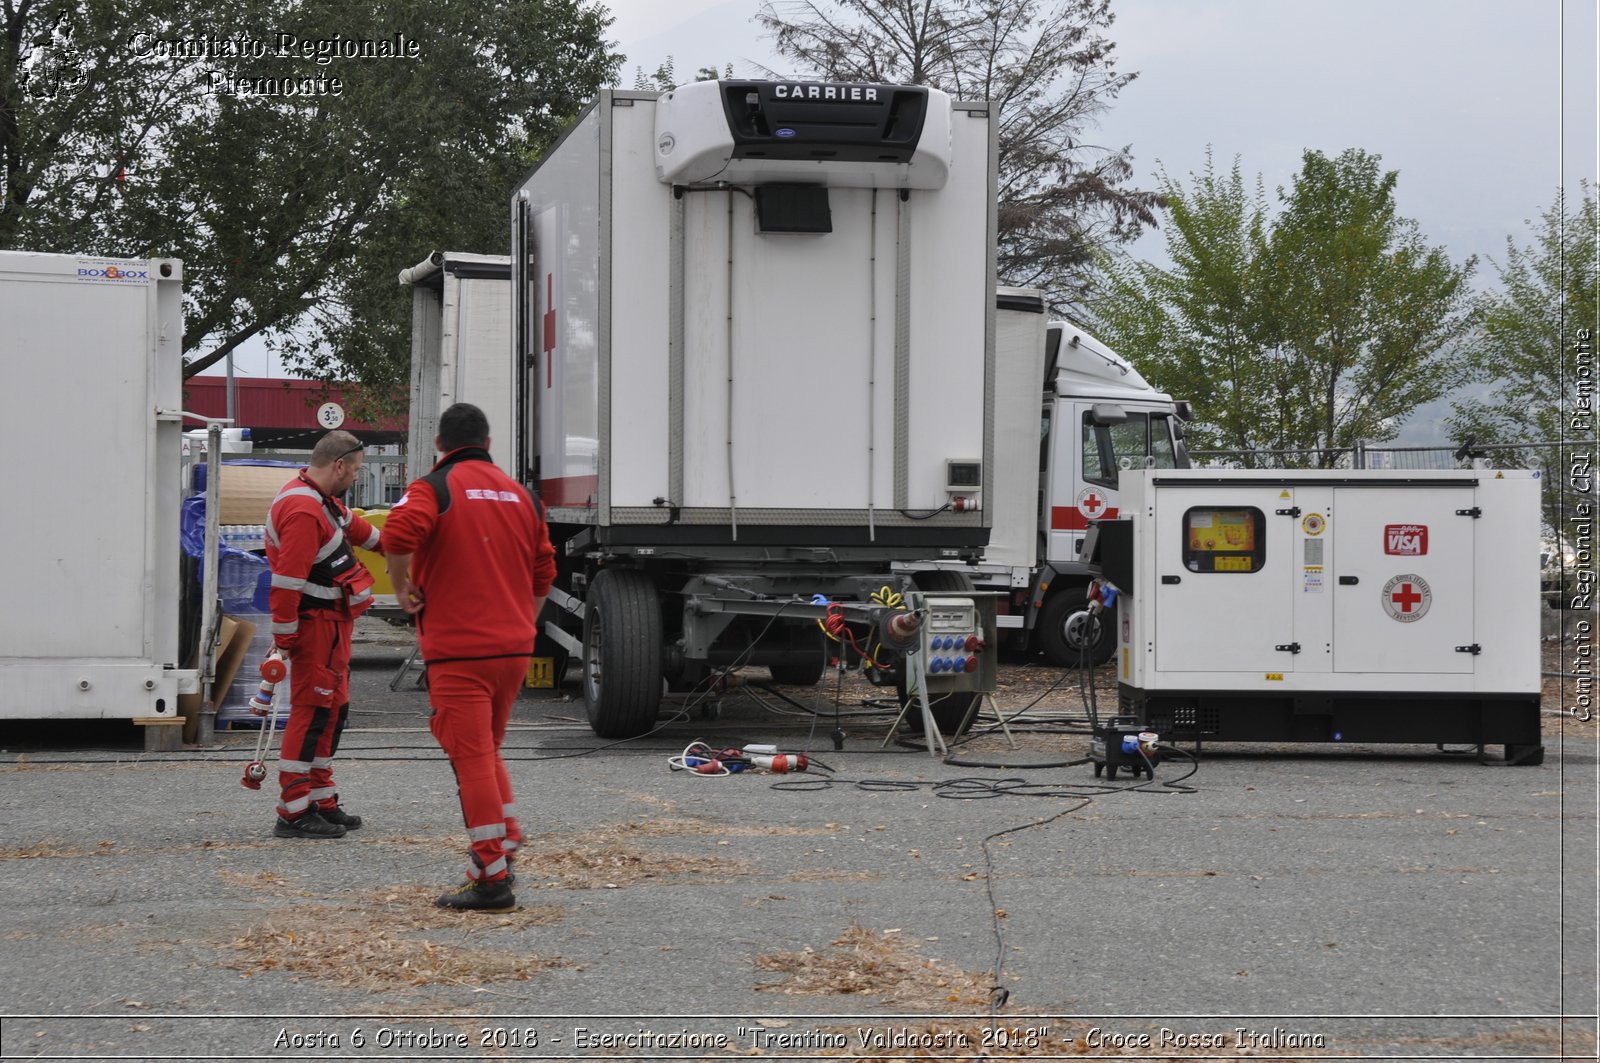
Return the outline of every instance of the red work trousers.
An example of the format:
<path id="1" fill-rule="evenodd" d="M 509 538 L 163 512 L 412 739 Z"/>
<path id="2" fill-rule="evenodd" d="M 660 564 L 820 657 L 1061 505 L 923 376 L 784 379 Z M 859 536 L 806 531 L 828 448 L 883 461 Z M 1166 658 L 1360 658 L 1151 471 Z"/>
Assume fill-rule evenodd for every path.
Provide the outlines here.
<path id="1" fill-rule="evenodd" d="M 522 836 L 517 819 L 513 790 L 500 751 L 514 701 L 527 673 L 529 657 L 516 657 L 429 663 L 427 672 L 430 701 L 433 709 L 429 727 L 449 758 L 455 775 L 470 846 L 469 879 L 498 879 L 508 871 L 507 858 L 520 847 Z"/>
<path id="2" fill-rule="evenodd" d="M 348 685 L 353 619 L 335 610 L 312 610 L 301 614 L 294 646 L 289 654 L 290 712 L 283 736 L 278 765 L 280 792 L 279 816 L 291 820 L 314 808 L 332 809 L 338 801 L 331 765 L 350 711 Z"/>

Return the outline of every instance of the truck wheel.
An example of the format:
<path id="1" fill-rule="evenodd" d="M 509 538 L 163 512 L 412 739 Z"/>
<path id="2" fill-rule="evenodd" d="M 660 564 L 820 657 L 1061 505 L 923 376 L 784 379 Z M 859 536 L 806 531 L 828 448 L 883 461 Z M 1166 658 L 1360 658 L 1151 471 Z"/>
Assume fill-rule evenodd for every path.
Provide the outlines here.
<path id="1" fill-rule="evenodd" d="M 583 671 L 583 695 L 590 726 L 599 737 L 613 739 L 638 737 L 654 727 L 662 691 L 662 620 L 657 592 L 649 575 L 631 569 L 602 569 L 593 580 L 585 603 Z"/>
<path id="2" fill-rule="evenodd" d="M 1086 609 L 1089 601 L 1086 588 L 1072 587 L 1051 596 L 1041 608 L 1036 627 L 1040 649 L 1051 664 L 1065 668 L 1078 667 L 1082 662 L 1084 651 L 1083 639 L 1076 626 L 1068 624 L 1074 614 Z M 1100 615 L 1098 632 L 1087 646 L 1090 664 L 1098 666 L 1110 660 L 1115 651 L 1117 614 L 1115 607 Z"/>
<path id="3" fill-rule="evenodd" d="M 955 692 L 936 696 L 930 695 L 930 706 L 933 717 L 942 734 L 955 737 L 970 727 L 969 716 L 976 715 L 971 711 L 981 696 L 978 692 Z M 969 593 L 975 589 L 971 578 L 964 573 L 940 570 L 915 573 L 913 580 L 919 590 L 926 594 L 954 596 Z M 903 666 L 896 669 L 896 687 L 900 703 L 904 706 L 909 700 L 906 670 Z M 906 724 L 914 731 L 922 731 L 922 719 L 918 702 L 913 704 L 905 716 Z"/>

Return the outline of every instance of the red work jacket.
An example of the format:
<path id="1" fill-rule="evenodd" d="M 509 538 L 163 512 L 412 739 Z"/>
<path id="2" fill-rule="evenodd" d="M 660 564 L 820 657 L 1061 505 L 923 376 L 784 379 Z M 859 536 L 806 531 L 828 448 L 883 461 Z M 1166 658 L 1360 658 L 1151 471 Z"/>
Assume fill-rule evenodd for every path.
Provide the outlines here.
<path id="1" fill-rule="evenodd" d="M 353 618 L 370 608 L 373 578 L 352 551 L 351 540 L 365 549 L 376 550 L 380 541 L 379 531 L 351 512 L 341 501 L 323 493 L 302 471 L 279 492 L 269 510 L 266 528 L 266 553 L 272 572 L 270 602 L 275 643 L 284 650 L 292 646 L 302 612 L 315 609 L 333 610 L 340 616 Z"/>
<path id="2" fill-rule="evenodd" d="M 423 601 L 417 624 L 422 656 L 428 662 L 532 655 L 537 632 L 534 600 L 546 597 L 555 575 L 554 553 L 540 508 L 531 495 L 494 465 L 486 449 L 467 446 L 443 456 L 428 475 L 413 481 L 392 509 L 381 534 L 385 554 L 412 554 L 410 576 Z"/>

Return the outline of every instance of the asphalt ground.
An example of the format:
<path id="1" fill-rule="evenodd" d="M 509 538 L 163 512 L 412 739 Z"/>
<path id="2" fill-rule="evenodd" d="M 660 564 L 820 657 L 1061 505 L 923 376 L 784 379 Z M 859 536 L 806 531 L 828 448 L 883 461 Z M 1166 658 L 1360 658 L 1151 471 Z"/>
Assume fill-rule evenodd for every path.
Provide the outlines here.
<path id="1" fill-rule="evenodd" d="M 505 746 L 528 840 L 517 867 L 519 909 L 508 915 L 438 913 L 430 900 L 460 880 L 466 845 L 450 769 L 426 729 L 427 697 L 410 676 L 390 690 L 408 635 L 368 624 L 356 642 L 352 721 L 336 768 L 344 803 L 367 823 L 342 840 L 273 839 L 273 792 L 239 785 L 256 735 L 223 731 L 212 749 L 148 754 L 129 725 L 4 725 L 0 743 L 0 1057 L 71 1059 L 917 1057 L 1596 1058 L 1597 757 L 1593 731 L 1548 735 L 1544 765 L 1509 769 L 1430 747 L 1206 747 L 1197 764 L 1169 756 L 1151 783 L 1097 779 L 1078 759 L 1087 748 L 1079 681 L 1036 665 L 1007 670 L 1005 712 L 1064 680 L 1016 721 L 1018 749 L 987 735 L 957 753 L 1008 767 L 954 766 L 897 743 L 881 746 L 894 717 L 863 707 L 853 682 L 836 721 L 833 678 L 784 702 L 758 690 L 685 706 L 646 739 L 607 745 L 589 731 L 576 686 L 524 694 Z M 781 777 L 754 771 L 712 779 L 670 769 L 667 758 L 698 738 L 718 747 L 764 741 L 834 768 Z"/>

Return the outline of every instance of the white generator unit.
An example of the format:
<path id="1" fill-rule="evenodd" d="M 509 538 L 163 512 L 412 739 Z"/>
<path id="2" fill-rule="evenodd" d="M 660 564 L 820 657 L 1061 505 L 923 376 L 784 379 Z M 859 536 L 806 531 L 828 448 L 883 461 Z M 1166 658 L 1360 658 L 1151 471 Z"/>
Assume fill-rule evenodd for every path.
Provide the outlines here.
<path id="1" fill-rule="evenodd" d="M 437 456 L 434 447 L 440 413 L 454 403 L 470 402 L 484 411 L 489 421 L 495 461 L 508 474 L 514 470 L 516 428 L 513 418 L 514 375 L 510 355 L 510 262 L 509 257 L 436 251 L 420 262 L 400 271 L 399 283 L 413 287 L 411 382 L 407 444 L 408 479 L 427 474 Z"/>
<path id="2" fill-rule="evenodd" d="M 569 629 L 582 623 L 590 721 L 605 734 L 641 733 L 652 725 L 662 681 L 692 683 L 698 668 L 721 659 L 774 666 L 790 681 L 814 680 L 825 660 L 809 605 L 749 622 L 725 612 L 741 601 L 794 597 L 863 600 L 887 582 L 910 588 L 891 563 L 978 558 L 988 540 L 991 521 L 981 502 L 994 473 L 994 318 L 996 135 L 990 104 L 959 102 L 928 87 L 728 80 L 695 83 L 661 95 L 604 91 L 521 185 L 512 200 L 513 325 L 518 381 L 518 475 L 543 497 L 561 556 Z M 971 586 L 940 572 L 922 590 L 949 594 Z M 591 638 L 597 612 L 619 626 Z M 570 629 L 553 637 L 576 653 L 580 637 Z M 663 643 L 636 656 L 618 645 L 657 641 Z"/>
<path id="3" fill-rule="evenodd" d="M 0 421 L 19 448 L 2 473 L 13 516 L 0 523 L 0 546 L 10 561 L 0 625 L 0 718 L 176 720 L 178 694 L 198 691 L 196 671 L 180 669 L 179 627 L 182 334 L 182 263 L 172 259 L 124 259 L 0 252 L 0 326 L 9 381 L 0 392 Z M 36 453 L 21 453 L 24 439 Z"/>
<path id="4" fill-rule="evenodd" d="M 1529 764 L 1541 761 L 1538 607 L 1539 472 L 1522 470 L 1388 471 L 1274 471 L 1126 470 L 1119 481 L 1125 520 L 1100 523 L 1098 550 L 1105 576 L 1122 590 L 1118 621 L 1119 709 L 1168 739 L 1199 741 L 1504 744 L 1507 761 Z"/>

